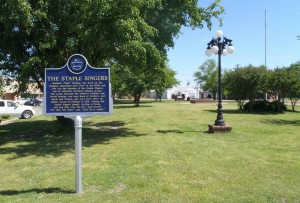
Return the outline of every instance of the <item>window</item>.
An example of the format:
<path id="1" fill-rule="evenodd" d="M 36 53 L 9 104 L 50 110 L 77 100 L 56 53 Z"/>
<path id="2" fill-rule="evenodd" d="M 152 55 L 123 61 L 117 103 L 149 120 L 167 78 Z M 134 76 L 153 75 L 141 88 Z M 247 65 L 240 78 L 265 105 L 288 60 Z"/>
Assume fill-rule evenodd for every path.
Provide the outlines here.
<path id="1" fill-rule="evenodd" d="M 4 107 L 5 103 L 4 105 L 4 101 L 0 101 L 0 107 Z"/>
<path id="2" fill-rule="evenodd" d="M 16 106 L 14 102 L 10 101 L 7 101 L 7 106 L 10 107 L 15 107 Z"/>

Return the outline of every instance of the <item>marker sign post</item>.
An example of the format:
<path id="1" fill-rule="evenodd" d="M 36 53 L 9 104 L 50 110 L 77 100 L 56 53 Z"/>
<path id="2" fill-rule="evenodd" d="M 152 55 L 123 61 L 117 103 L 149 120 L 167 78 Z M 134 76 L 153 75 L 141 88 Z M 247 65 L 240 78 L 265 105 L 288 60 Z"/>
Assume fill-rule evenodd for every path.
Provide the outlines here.
<path id="1" fill-rule="evenodd" d="M 45 69 L 44 99 L 43 110 L 43 115 L 58 116 L 64 116 L 74 120 L 75 134 L 75 185 L 76 193 L 82 193 L 82 121 L 84 117 L 95 115 L 110 115 L 112 112 L 113 104 L 111 95 L 110 72 L 109 68 L 94 68 L 89 65 L 85 57 L 79 54 L 73 54 L 68 60 L 66 65 L 61 68 L 49 68 Z"/>

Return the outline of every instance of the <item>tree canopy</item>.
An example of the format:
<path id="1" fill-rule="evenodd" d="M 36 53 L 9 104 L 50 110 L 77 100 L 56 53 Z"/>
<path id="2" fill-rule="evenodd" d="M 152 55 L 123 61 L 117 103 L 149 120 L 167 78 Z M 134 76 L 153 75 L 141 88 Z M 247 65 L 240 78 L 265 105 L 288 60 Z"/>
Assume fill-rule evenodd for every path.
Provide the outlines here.
<path id="1" fill-rule="evenodd" d="M 300 98 L 300 64 L 292 64 L 289 70 L 289 74 L 291 77 L 289 82 L 290 86 L 290 88 L 288 92 L 288 98 L 290 99 L 292 107 L 292 111 L 295 111 L 295 106 Z"/>
<path id="2" fill-rule="evenodd" d="M 243 108 L 244 100 L 249 99 L 251 104 L 255 99 L 256 99 L 263 95 L 266 91 L 267 85 L 266 86 L 267 80 L 266 81 L 267 75 L 267 70 L 264 66 L 256 67 L 249 65 L 250 66 L 236 68 L 232 71 L 228 71 L 224 76 L 224 85 L 225 87 L 228 91 L 230 95 L 231 95 L 239 101 L 239 106 L 241 110 Z"/>
<path id="3" fill-rule="evenodd" d="M 300 98 L 300 64 L 298 63 L 294 63 L 296 64 L 291 64 L 290 67 L 276 68 L 275 70 L 269 71 L 268 84 L 269 92 L 279 101 L 284 99 L 285 98 L 289 98 L 289 99 L 291 103 L 293 112 L 295 110 L 295 106 L 297 102 Z"/>
<path id="4" fill-rule="evenodd" d="M 0 7 L 0 56 L 1 68 L 17 75 L 18 81 L 25 84 L 30 80 L 37 82 L 39 87 L 43 92 L 44 69 L 50 67 L 62 67 L 71 54 L 78 53 L 83 54 L 93 66 L 98 67 L 107 65 L 117 69 L 112 73 L 118 73 L 118 68 L 124 68 L 124 72 L 128 78 L 128 87 L 134 82 L 132 92 L 138 92 L 148 84 L 149 76 L 164 72 L 159 69 L 166 69 L 167 49 L 174 46 L 174 37 L 178 36 L 181 26 L 188 26 L 194 28 L 211 27 L 212 23 L 211 19 L 215 18 L 221 22 L 221 15 L 224 11 L 220 0 L 216 0 L 206 7 L 198 6 L 198 0 L 93 0 L 67 0 L 63 1 L 49 0 L 2 0 Z"/>
<path id="5" fill-rule="evenodd" d="M 244 67 L 237 68 L 233 70 L 227 71 L 225 75 L 223 80 L 225 88 L 229 91 L 230 96 L 234 98 L 239 101 L 239 106 L 242 110 L 244 106 L 244 100 L 249 100 L 250 111 L 255 100 L 260 100 L 265 99 L 264 93 L 268 93 L 271 100 L 273 100 L 276 107 L 277 112 L 281 112 L 284 102 L 284 98 L 288 98 L 291 103 L 293 112 L 295 110 L 295 106 L 297 102 L 300 98 L 300 63 L 292 64 L 288 67 L 277 68 L 273 70 L 267 70 L 264 66 L 256 67 L 251 65 Z M 259 104 L 267 104 L 263 102 Z"/>
<path id="6" fill-rule="evenodd" d="M 218 85 L 218 71 L 216 63 L 214 59 L 207 59 L 199 68 L 199 70 L 194 73 L 195 82 L 202 88 L 205 90 L 210 90 L 214 96 L 217 92 Z"/>

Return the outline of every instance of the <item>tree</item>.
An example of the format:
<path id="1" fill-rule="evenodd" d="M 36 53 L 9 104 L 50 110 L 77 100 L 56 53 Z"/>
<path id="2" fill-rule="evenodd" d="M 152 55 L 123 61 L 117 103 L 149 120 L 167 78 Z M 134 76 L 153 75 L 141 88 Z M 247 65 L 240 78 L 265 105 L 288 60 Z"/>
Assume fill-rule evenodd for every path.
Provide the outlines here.
<path id="1" fill-rule="evenodd" d="M 292 64 L 288 70 L 288 74 L 290 77 L 289 84 L 290 88 L 288 90 L 287 95 L 290 100 L 292 107 L 292 111 L 295 111 L 295 107 L 297 103 L 300 98 L 300 64 L 298 63 L 294 64 Z"/>
<path id="2" fill-rule="evenodd" d="M 5 88 L 4 81 L 4 77 L 2 76 L 0 76 L 0 99 L 1 97 L 4 93 L 4 86 Z"/>
<path id="3" fill-rule="evenodd" d="M 289 98 L 292 106 L 292 111 L 295 111 L 295 106 L 300 98 L 300 63 L 298 62 L 294 64 L 289 65 L 291 66 L 289 67 L 277 68 L 273 70 L 270 70 L 268 76 L 268 89 L 270 94 L 272 94 L 277 101 L 277 105 L 278 111 L 280 107 L 279 103 L 281 100 L 283 104 L 284 102 L 284 98 Z"/>
<path id="4" fill-rule="evenodd" d="M 179 82 L 175 77 L 176 72 L 170 68 L 168 67 L 166 67 L 166 68 L 162 70 L 162 72 L 157 75 L 154 80 L 154 87 L 156 94 L 156 99 L 158 99 L 161 101 L 162 94 L 163 94 L 165 90 L 179 84 Z"/>
<path id="5" fill-rule="evenodd" d="M 69 1 L 65 2 L 47 1 L 27 1 L 23 0 L 19 1 L 15 0 L 10 1 L 8 0 L 1 3 L 0 12 L 0 39 L 0 60 L 2 63 L 2 69 L 17 75 L 17 80 L 21 83 L 25 84 L 31 81 L 35 81 L 43 92 L 42 80 L 44 77 L 44 68 L 51 67 L 61 67 L 65 62 L 68 57 L 68 54 L 74 50 L 74 43 L 70 43 L 76 26 L 75 18 L 76 12 L 81 7 Z"/>
<path id="6" fill-rule="evenodd" d="M 199 68 L 199 70 L 194 73 L 195 82 L 203 89 L 206 90 L 210 90 L 214 96 L 217 92 L 218 85 L 218 71 L 216 63 L 214 59 L 207 59 Z"/>
<path id="7" fill-rule="evenodd" d="M 234 97 L 238 102 L 239 109 L 242 110 L 244 105 L 244 102 L 247 98 L 247 92 L 246 88 L 248 88 L 244 85 L 244 81 L 243 77 L 244 73 L 244 69 L 242 68 L 237 68 L 232 71 L 229 71 L 225 73 L 223 81 L 224 83 L 224 87 L 232 97 Z"/>
<path id="8" fill-rule="evenodd" d="M 248 65 L 250 66 L 244 67 L 236 68 L 232 71 L 227 72 L 224 77 L 224 84 L 225 88 L 229 91 L 229 94 L 233 96 L 238 100 L 240 109 L 243 109 L 244 104 L 244 100 L 249 99 L 250 104 L 250 108 L 251 110 L 251 105 L 255 100 L 256 99 L 261 97 L 264 92 L 265 92 L 267 87 L 266 84 L 267 69 L 263 66 L 257 67 L 253 67 L 252 65 Z"/>
<path id="9" fill-rule="evenodd" d="M 212 18 L 222 21 L 220 16 L 224 11 L 220 0 L 216 0 L 207 7 L 198 7 L 198 2 L 194 0 L 181 1 L 157 0 L 150 1 L 146 0 L 98 0 L 94 1 L 86 0 L 67 0 L 63 1 L 49 0 L 30 1 L 22 0 L 3 0 L 0 9 L 0 60 L 2 64 L 2 68 L 17 75 L 17 80 L 23 84 L 30 81 L 35 81 L 43 92 L 44 69 L 50 67 L 62 67 L 71 54 L 78 53 L 83 54 L 93 66 L 98 67 L 106 65 L 114 67 L 125 67 L 128 74 L 129 84 L 124 84 L 128 87 L 132 84 L 138 100 L 141 90 L 149 86 L 148 81 L 149 75 L 145 76 L 145 74 L 155 75 L 156 70 L 163 69 L 168 48 L 174 46 L 174 37 L 178 36 L 181 26 L 197 27 L 202 28 L 205 23 L 209 29 L 212 25 Z M 143 73 L 146 69 L 148 73 Z"/>
<path id="10" fill-rule="evenodd" d="M 133 95 L 135 106 L 139 106 L 140 99 L 142 92 L 143 92 L 152 88 L 157 75 L 160 73 L 164 73 L 163 71 L 165 67 L 164 64 L 164 60 L 160 60 L 160 56 L 158 52 L 154 51 L 155 52 L 146 52 L 147 64 L 140 64 L 140 67 L 133 68 L 133 63 L 132 66 L 123 64 L 117 63 L 113 65 L 111 69 L 112 71 L 112 75 L 116 75 L 112 78 L 116 83 L 116 85 L 113 84 L 113 88 L 118 88 L 122 87 L 125 91 Z"/>
<path id="11" fill-rule="evenodd" d="M 160 52 L 160 55 L 162 60 L 155 65 L 153 60 L 149 60 L 143 65 L 139 64 L 135 70 L 131 68 L 135 66 L 134 64 L 130 66 L 126 65 L 122 70 L 119 69 L 115 72 L 122 73 L 127 73 L 126 78 L 122 77 L 124 80 L 118 82 L 118 86 L 128 90 L 134 95 L 136 105 L 138 106 L 141 93 L 147 89 L 151 89 L 152 88 L 158 90 L 158 94 L 162 91 L 162 87 L 158 88 L 159 81 L 157 82 L 158 78 L 169 77 L 165 68 L 166 55 L 168 47 L 173 47 L 174 43 L 173 38 L 178 35 L 179 32 L 182 25 L 186 26 L 197 27 L 203 27 L 203 20 L 208 18 L 207 24 L 209 28 L 211 24 L 210 18 L 216 17 L 223 12 L 223 8 L 219 6 L 220 1 L 216 1 L 207 8 L 206 9 L 197 7 L 197 2 L 195 1 L 187 3 L 188 2 L 174 1 L 157 1 L 151 3 L 147 2 L 140 10 L 144 20 L 149 25 L 155 29 L 155 34 L 146 38 L 147 41 L 151 41 Z M 116 66 L 120 68 L 123 64 Z M 140 53 L 136 56 L 141 57 Z M 220 8 L 220 10 L 215 10 L 216 8 Z M 209 10 L 209 14 L 205 12 Z M 152 56 L 148 55 L 147 57 Z"/>
<path id="12" fill-rule="evenodd" d="M 134 72 L 133 73 L 131 68 L 127 66 L 123 66 L 119 64 L 115 64 L 112 68 L 112 81 L 117 81 L 112 83 L 114 91 L 118 92 L 118 94 L 120 94 L 124 93 L 133 95 L 134 99 L 135 106 L 139 106 L 140 98 L 143 91 L 150 88 L 150 86 L 148 86 L 152 83 L 151 74 L 150 76 L 148 72 L 150 70 L 145 69 L 146 71 L 139 70 L 138 73 Z"/>
<path id="13" fill-rule="evenodd" d="M 276 69 L 269 71 L 267 79 L 268 83 L 268 89 L 269 93 L 273 95 L 278 102 L 286 96 L 290 88 L 290 78 L 291 76 L 287 68 L 276 68 Z"/>

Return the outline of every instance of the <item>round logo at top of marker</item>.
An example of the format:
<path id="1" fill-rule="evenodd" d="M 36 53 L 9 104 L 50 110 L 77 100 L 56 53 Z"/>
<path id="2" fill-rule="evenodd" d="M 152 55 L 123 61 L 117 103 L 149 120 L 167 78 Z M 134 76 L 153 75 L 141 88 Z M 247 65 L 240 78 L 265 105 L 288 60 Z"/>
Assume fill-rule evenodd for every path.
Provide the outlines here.
<path id="1" fill-rule="evenodd" d="M 87 64 L 85 58 L 80 55 L 74 55 L 70 57 L 68 61 L 68 66 L 71 72 L 78 73 L 80 73 L 84 71 L 86 67 Z"/>

